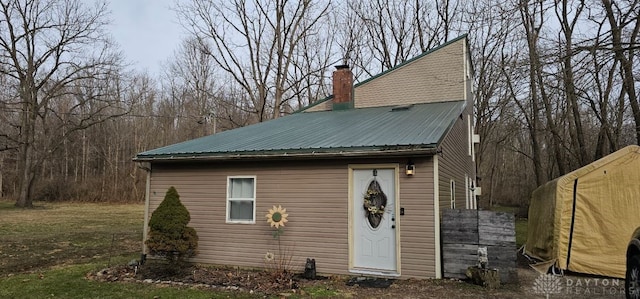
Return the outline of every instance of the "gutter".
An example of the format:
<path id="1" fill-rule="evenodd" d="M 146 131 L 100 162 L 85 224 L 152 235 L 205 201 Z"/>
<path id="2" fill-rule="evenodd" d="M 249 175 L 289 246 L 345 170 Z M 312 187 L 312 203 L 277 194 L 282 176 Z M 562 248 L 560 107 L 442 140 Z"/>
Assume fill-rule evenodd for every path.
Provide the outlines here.
<path id="1" fill-rule="evenodd" d="M 435 155 L 439 150 L 435 147 L 427 147 L 425 148 L 415 148 L 395 149 L 375 151 L 368 150 L 352 151 L 322 152 L 286 152 L 280 152 L 271 154 L 261 153 L 248 153 L 205 155 L 194 155 L 188 156 L 184 155 L 145 157 L 134 157 L 133 162 L 152 162 L 156 161 L 169 162 L 192 161 L 222 161 L 245 160 L 271 160 L 294 159 L 320 159 L 341 158 L 364 157 L 392 157 L 416 155 Z"/>

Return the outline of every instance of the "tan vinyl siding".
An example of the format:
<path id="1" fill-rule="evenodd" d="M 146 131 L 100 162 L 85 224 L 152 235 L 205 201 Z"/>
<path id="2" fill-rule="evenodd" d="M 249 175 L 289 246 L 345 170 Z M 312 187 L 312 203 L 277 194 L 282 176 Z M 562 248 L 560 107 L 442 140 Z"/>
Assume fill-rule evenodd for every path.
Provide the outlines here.
<path id="1" fill-rule="evenodd" d="M 405 216 L 399 216 L 400 223 L 401 257 L 402 277 L 435 278 L 435 249 L 440 244 L 435 244 L 434 224 L 433 187 L 433 159 L 429 157 L 420 161 L 415 161 L 416 174 L 408 178 L 404 173 L 404 164 L 401 164 L 399 206 L 404 208 Z"/>
<path id="2" fill-rule="evenodd" d="M 265 217 L 267 210 L 274 205 L 281 205 L 286 208 L 289 214 L 289 223 L 282 238 L 283 248 L 290 248 L 300 255 L 291 263 L 298 267 L 302 262 L 302 258 L 315 256 L 320 253 L 324 258 L 318 265 L 318 271 L 322 272 L 347 263 L 347 220 L 346 197 L 338 192 L 347 188 L 347 172 L 322 165 L 315 165 L 313 171 L 306 171 L 303 167 L 294 165 L 280 168 L 270 167 L 251 167 L 252 162 L 232 170 L 230 165 L 216 165 L 212 167 L 197 166 L 164 168 L 161 166 L 152 168 L 152 184 L 151 210 L 155 209 L 164 195 L 164 190 L 172 185 L 176 187 L 184 204 L 189 209 L 192 219 L 191 224 L 200 235 L 199 254 L 194 261 L 216 264 L 228 264 L 240 266 L 257 267 L 264 266 L 263 257 L 267 251 L 277 252 L 277 241 L 273 239 Z M 256 175 L 256 224 L 226 224 L 226 187 L 228 175 Z M 333 207 L 324 213 L 318 213 L 324 207 Z M 328 222 L 330 215 L 335 216 Z"/>
<path id="3" fill-rule="evenodd" d="M 467 98 L 472 82 L 469 60 L 466 55 L 466 39 L 461 39 L 427 55 L 355 87 L 354 92 L 354 108 L 360 108 L 448 101 L 455 101 Z M 310 108 L 304 112 L 323 111 L 332 110 L 332 101 L 331 100 Z"/>
<path id="4" fill-rule="evenodd" d="M 459 86 L 461 92 L 467 102 L 467 106 L 455 123 L 440 145 L 440 148 L 443 152 L 439 159 L 439 195 L 440 199 L 439 204 L 441 210 L 451 208 L 451 180 L 455 180 L 455 205 L 457 209 L 465 208 L 468 195 L 468 186 L 466 180 L 469 179 L 475 181 L 476 173 L 475 162 L 473 158 L 469 153 L 470 142 L 472 143 L 471 135 L 469 125 L 474 125 L 473 114 L 473 72 L 471 62 L 467 50 L 466 39 L 459 40 L 461 53 L 460 60 L 462 68 L 460 74 L 460 80 L 465 83 Z"/>
<path id="5" fill-rule="evenodd" d="M 154 210 L 162 200 L 169 186 L 175 186 L 183 203 L 191 213 L 191 224 L 199 234 L 199 253 L 193 261 L 207 263 L 251 267 L 264 267 L 263 257 L 268 250 L 277 254 L 277 241 L 271 237 L 272 230 L 265 219 L 266 211 L 274 205 L 281 205 L 288 210 L 289 219 L 281 239 L 283 248 L 293 253 L 292 267 L 296 271 L 302 271 L 306 257 L 315 258 L 318 272 L 322 273 L 349 274 L 348 221 L 348 164 L 397 163 L 401 165 L 399 184 L 399 204 L 406 209 L 406 216 L 400 216 L 399 223 L 402 278 L 426 278 L 435 276 L 433 201 L 431 159 L 414 159 L 418 173 L 412 177 L 408 177 L 402 172 L 407 159 L 348 161 L 310 161 L 211 163 L 190 164 L 178 163 L 152 165 L 150 196 L 150 212 Z M 227 176 L 237 176 L 256 175 L 256 224 L 225 224 Z"/>
<path id="6" fill-rule="evenodd" d="M 328 101 L 318 104 L 315 106 L 305 109 L 304 112 L 310 112 L 327 111 L 332 110 L 332 100 L 328 100 Z"/>
<path id="7" fill-rule="evenodd" d="M 464 75 L 464 57 L 465 39 L 462 39 L 397 69 L 356 87 L 354 95 L 356 108 L 435 102 L 458 100 L 464 99 L 466 95 Z"/>
<path id="8" fill-rule="evenodd" d="M 449 209 L 451 206 L 450 199 L 451 195 L 450 188 L 450 181 L 455 179 L 456 191 L 455 197 L 457 210 L 466 206 L 467 191 L 465 181 L 465 173 L 470 179 L 475 179 L 475 167 L 471 157 L 468 152 L 468 145 L 469 141 L 468 134 L 468 117 L 470 117 L 472 110 L 470 103 L 460 117 L 456 121 L 452 128 L 441 144 L 442 153 L 439 159 L 439 183 L 440 209 Z"/>

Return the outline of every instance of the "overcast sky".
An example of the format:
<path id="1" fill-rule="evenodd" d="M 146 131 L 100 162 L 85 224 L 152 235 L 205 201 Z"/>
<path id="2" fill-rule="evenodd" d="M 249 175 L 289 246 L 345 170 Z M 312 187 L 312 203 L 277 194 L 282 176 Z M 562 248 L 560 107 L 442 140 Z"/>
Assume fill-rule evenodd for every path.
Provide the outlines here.
<path id="1" fill-rule="evenodd" d="M 182 27 L 179 25 L 174 11 L 170 8 L 173 4 L 173 0 L 107 0 L 111 11 L 112 27 L 112 33 L 128 61 L 132 63 L 132 68 L 139 70 L 146 70 L 152 75 L 158 75 L 161 69 L 160 65 L 172 55 L 184 35 Z"/>

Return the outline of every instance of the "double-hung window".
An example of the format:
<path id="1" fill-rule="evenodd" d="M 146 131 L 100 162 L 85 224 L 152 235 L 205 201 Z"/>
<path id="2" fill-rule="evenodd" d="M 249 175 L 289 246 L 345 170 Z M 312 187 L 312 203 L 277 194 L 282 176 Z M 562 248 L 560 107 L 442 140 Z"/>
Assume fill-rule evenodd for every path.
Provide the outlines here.
<path id="1" fill-rule="evenodd" d="M 255 223 L 256 176 L 229 176 L 227 184 L 227 201 L 226 210 L 227 214 L 226 221 L 228 223 Z"/>

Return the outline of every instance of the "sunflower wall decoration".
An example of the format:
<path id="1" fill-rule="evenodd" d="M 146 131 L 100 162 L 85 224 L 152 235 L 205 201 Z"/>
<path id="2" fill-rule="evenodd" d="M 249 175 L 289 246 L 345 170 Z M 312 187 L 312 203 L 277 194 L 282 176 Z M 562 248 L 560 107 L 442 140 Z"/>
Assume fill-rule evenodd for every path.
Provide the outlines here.
<path id="1" fill-rule="evenodd" d="M 385 207 L 387 203 L 387 198 L 381 188 L 380 184 L 374 179 L 369 185 L 364 195 L 364 201 L 363 206 L 368 220 L 370 224 L 373 228 L 377 228 L 380 224 L 385 211 Z"/>
<path id="2" fill-rule="evenodd" d="M 286 222 L 288 222 L 287 218 L 288 214 L 286 213 L 286 209 L 282 208 L 280 205 L 277 207 L 274 205 L 272 209 L 269 209 L 267 214 L 266 215 L 267 221 L 270 225 L 270 226 L 275 228 L 279 230 L 280 226 L 284 227 Z"/>
<path id="3" fill-rule="evenodd" d="M 268 267 L 275 271 L 278 277 L 285 273 L 289 272 L 293 255 L 285 248 L 283 249 L 281 242 L 281 235 L 283 234 L 285 225 L 288 221 L 287 216 L 288 218 L 287 210 L 280 205 L 276 206 L 274 205 L 268 212 L 266 215 L 267 221 L 271 227 L 275 229 L 272 234 L 273 238 L 277 240 L 278 248 L 277 254 L 268 251 L 264 258 Z"/>

